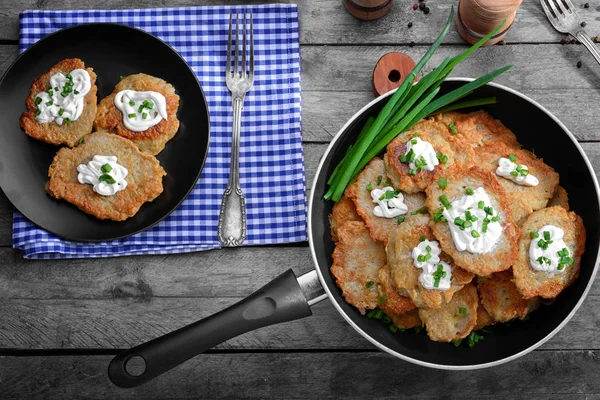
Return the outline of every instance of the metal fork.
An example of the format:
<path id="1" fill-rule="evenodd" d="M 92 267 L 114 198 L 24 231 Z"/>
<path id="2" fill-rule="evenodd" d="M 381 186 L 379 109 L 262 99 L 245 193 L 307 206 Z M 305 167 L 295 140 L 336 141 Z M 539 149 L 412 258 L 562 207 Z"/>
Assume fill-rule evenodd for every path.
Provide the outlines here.
<path id="1" fill-rule="evenodd" d="M 230 174 L 228 184 L 223 195 L 218 225 L 218 239 L 224 247 L 233 247 L 241 245 L 246 237 L 246 216 L 245 199 L 239 181 L 239 152 L 242 110 L 245 94 L 252 88 L 254 77 L 254 49 L 252 12 L 250 12 L 250 36 L 249 67 L 246 62 L 247 42 L 246 34 L 247 26 L 246 10 L 243 16 L 243 31 L 241 64 L 240 60 L 239 23 L 240 16 L 236 11 L 235 56 L 233 70 L 231 64 L 232 42 L 232 32 L 233 28 L 232 21 L 233 12 L 230 13 L 228 46 L 227 50 L 226 83 L 232 95 L 233 117 L 233 126 Z"/>
<path id="2" fill-rule="evenodd" d="M 555 29 L 563 33 L 569 33 L 582 43 L 592 54 L 598 63 L 600 63 L 600 52 L 581 25 L 581 21 L 575 11 L 575 7 L 570 0 L 540 0 L 542 6 L 548 18 Z"/>

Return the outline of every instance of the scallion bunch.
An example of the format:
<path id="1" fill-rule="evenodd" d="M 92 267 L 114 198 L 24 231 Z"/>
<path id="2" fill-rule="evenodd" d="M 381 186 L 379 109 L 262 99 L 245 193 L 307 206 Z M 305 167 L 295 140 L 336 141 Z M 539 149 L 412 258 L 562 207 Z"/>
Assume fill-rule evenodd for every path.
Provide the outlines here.
<path id="1" fill-rule="evenodd" d="M 436 97 L 440 90 L 440 86 L 456 66 L 499 31 L 505 22 L 501 24 L 466 51 L 454 57 L 448 57 L 439 65 L 413 85 L 415 78 L 439 46 L 448 32 L 454 17 L 454 9 L 452 8 L 448 21 L 439 36 L 402 84 L 390 98 L 376 118 L 369 118 L 356 141 L 348 150 L 345 156 L 337 166 L 327 182 L 330 187 L 324 197 L 328 200 L 339 201 L 349 183 L 364 167 L 371 159 L 377 155 L 399 134 L 410 128 L 420 120 L 428 116 L 457 109 L 495 103 L 495 97 L 458 102 L 464 97 L 469 95 L 478 88 L 488 83 L 504 72 L 513 67 L 512 65 L 504 67 L 465 84 L 458 88 L 440 97 Z"/>

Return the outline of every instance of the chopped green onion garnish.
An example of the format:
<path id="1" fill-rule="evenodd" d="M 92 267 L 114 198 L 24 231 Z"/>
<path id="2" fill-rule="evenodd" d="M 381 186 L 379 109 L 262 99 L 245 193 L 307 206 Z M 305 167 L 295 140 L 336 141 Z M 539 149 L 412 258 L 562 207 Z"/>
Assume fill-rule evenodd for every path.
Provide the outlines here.
<path id="1" fill-rule="evenodd" d="M 510 175 L 515 177 L 519 175 L 519 173 L 515 170 L 516 171 L 512 171 L 511 170 Z"/>
<path id="2" fill-rule="evenodd" d="M 452 207 L 452 206 L 448 200 L 445 194 L 444 194 L 439 197 L 439 200 L 446 209 L 451 209 Z"/>
<path id="3" fill-rule="evenodd" d="M 389 324 L 391 321 L 391 320 L 387 315 L 383 317 L 381 321 L 385 324 Z"/>
<path id="4" fill-rule="evenodd" d="M 520 171 L 520 175 L 523 176 L 525 176 L 529 175 L 529 171 L 528 169 L 524 169 Z"/>
<path id="5" fill-rule="evenodd" d="M 142 105 L 141 104 L 138 108 L 138 111 L 136 112 L 140 113 L 144 110 L 144 106 Z"/>
<path id="6" fill-rule="evenodd" d="M 480 209 L 484 209 L 484 201 L 479 201 L 478 204 L 478 208 Z"/>
<path id="7" fill-rule="evenodd" d="M 411 144 L 416 145 L 418 143 L 417 139 L 412 139 L 411 142 Z"/>
<path id="8" fill-rule="evenodd" d="M 448 127 L 453 135 L 459 134 L 458 133 L 458 132 L 454 123 L 450 123 L 448 126 Z"/>
<path id="9" fill-rule="evenodd" d="M 132 100 L 130 100 L 129 103 L 130 106 L 134 106 L 135 104 L 136 103 Z"/>
<path id="10" fill-rule="evenodd" d="M 531 231 L 530 236 L 532 239 L 537 238 L 539 237 L 539 233 L 537 232 L 532 232 Z"/>
<path id="11" fill-rule="evenodd" d="M 38 105 L 43 101 L 41 97 L 36 97 L 35 100 L 35 104 Z"/>
<path id="12" fill-rule="evenodd" d="M 416 175 L 416 170 L 410 169 L 408 171 L 408 175 Z"/>
<path id="13" fill-rule="evenodd" d="M 425 257 L 424 255 L 420 255 L 417 257 L 417 261 L 420 262 L 425 262 Z"/>
<path id="14" fill-rule="evenodd" d="M 128 118 L 136 118 L 136 114 L 134 113 L 130 113 L 129 115 L 128 113 Z"/>
<path id="15" fill-rule="evenodd" d="M 420 242 L 422 242 L 426 240 L 425 236 L 420 236 Z"/>
<path id="16" fill-rule="evenodd" d="M 500 221 L 500 217 L 499 216 L 496 216 L 492 217 L 491 221 L 494 222 L 498 222 Z"/>
<path id="17" fill-rule="evenodd" d="M 392 333 L 396 333 L 398 331 L 398 327 L 396 325 L 392 324 L 388 327 L 389 329 Z"/>
<path id="18" fill-rule="evenodd" d="M 366 189 L 370 191 L 373 190 L 373 187 L 371 183 L 369 183 L 366 185 Z"/>
<path id="19" fill-rule="evenodd" d="M 459 313 L 462 315 L 466 315 L 468 311 L 467 312 L 467 308 L 463 307 L 460 307 L 459 309 Z"/>
<path id="20" fill-rule="evenodd" d="M 426 247 L 426 251 L 429 252 L 431 252 L 432 249 L 431 248 L 428 244 Z"/>
<path id="21" fill-rule="evenodd" d="M 439 188 L 441 189 L 445 189 L 447 186 L 447 178 L 440 178 L 438 182 Z"/>
<path id="22" fill-rule="evenodd" d="M 383 176 L 379 175 L 377 181 L 377 185 L 380 185 L 382 181 L 382 177 Z"/>
<path id="23" fill-rule="evenodd" d="M 116 183 L 115 179 L 111 176 L 107 174 L 104 174 L 99 177 L 99 181 L 104 181 L 109 184 L 114 184 Z"/>
<path id="24" fill-rule="evenodd" d="M 126 76 L 120 76 L 120 80 L 124 79 Z"/>
<path id="25" fill-rule="evenodd" d="M 397 217 L 397 223 L 399 224 L 405 221 L 405 216 L 403 215 L 401 215 Z"/>
<path id="26" fill-rule="evenodd" d="M 443 222 L 447 222 L 446 218 L 443 215 L 443 208 L 441 207 L 434 211 L 434 222 L 438 222 L 439 221 Z"/>
<path id="27" fill-rule="evenodd" d="M 36 115 L 40 115 L 41 114 L 41 110 L 38 108 L 36 108 Z"/>
<path id="28" fill-rule="evenodd" d="M 67 73 L 66 76 L 67 79 L 72 80 L 73 78 L 71 74 L 69 73 Z"/>
<path id="29" fill-rule="evenodd" d="M 81 138 L 78 143 L 80 144 L 84 143 L 84 138 Z"/>
<path id="30" fill-rule="evenodd" d="M 452 341 L 452 343 L 455 347 L 459 347 L 462 342 L 462 339 L 458 339 L 460 340 L 456 340 Z"/>
<path id="31" fill-rule="evenodd" d="M 411 215 L 422 214 L 424 214 L 428 212 L 427 208 L 424 206 L 412 212 Z"/>
<path id="32" fill-rule="evenodd" d="M 543 234 L 544 238 L 546 241 L 550 240 L 550 232 L 548 231 L 544 231 Z"/>
<path id="33" fill-rule="evenodd" d="M 53 105 L 53 101 L 49 101 L 45 103 L 46 106 L 50 106 Z"/>
<path id="34" fill-rule="evenodd" d="M 471 188 L 466 188 L 465 193 L 468 195 L 474 195 L 474 190 Z"/>
<path id="35" fill-rule="evenodd" d="M 480 235 L 477 231 L 473 230 L 471 232 L 471 236 L 474 238 L 479 238 L 480 236 Z"/>
<path id="36" fill-rule="evenodd" d="M 101 171 L 107 173 L 108 173 L 114 169 L 110 166 L 111 165 L 107 163 L 105 164 L 101 167 Z"/>
<path id="37" fill-rule="evenodd" d="M 60 108 L 59 107 L 58 114 L 60 116 L 62 116 L 64 113 L 64 109 Z"/>
<path id="38" fill-rule="evenodd" d="M 508 156 L 509 160 L 514 163 L 516 161 L 517 157 L 512 153 L 511 152 Z"/>
<path id="39" fill-rule="evenodd" d="M 367 281 L 365 286 L 366 286 L 367 289 L 371 288 L 374 284 L 374 281 Z"/>
<path id="40" fill-rule="evenodd" d="M 48 94 L 51 98 L 53 96 L 54 92 L 52 90 L 48 90 Z"/>
<path id="41" fill-rule="evenodd" d="M 74 89 L 74 94 L 77 95 L 80 93 L 79 91 L 75 90 Z"/>
<path id="42" fill-rule="evenodd" d="M 70 118 L 64 118 L 64 122 L 68 123 L 66 124 L 69 125 L 71 124 L 71 122 Z"/>
<path id="43" fill-rule="evenodd" d="M 373 317 L 380 320 L 384 315 L 383 311 L 381 309 L 377 309 L 374 314 Z"/>
<path id="44" fill-rule="evenodd" d="M 386 301 L 387 300 L 387 296 L 382 296 L 378 299 L 378 303 L 380 304 Z"/>

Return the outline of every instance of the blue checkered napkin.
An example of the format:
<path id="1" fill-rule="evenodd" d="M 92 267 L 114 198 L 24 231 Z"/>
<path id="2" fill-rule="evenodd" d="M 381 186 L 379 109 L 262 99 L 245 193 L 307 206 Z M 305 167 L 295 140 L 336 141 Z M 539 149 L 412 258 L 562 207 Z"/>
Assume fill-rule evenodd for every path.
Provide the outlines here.
<path id="1" fill-rule="evenodd" d="M 220 247 L 216 234 L 221 197 L 226 185 L 229 173 L 232 122 L 231 97 L 224 81 L 229 15 L 232 9 L 242 11 L 241 7 L 200 7 L 123 10 L 27 11 L 20 15 L 20 52 L 45 35 L 62 28 L 82 23 L 103 22 L 121 23 L 143 29 L 168 43 L 186 59 L 200 81 L 209 104 L 211 127 L 211 144 L 202 175 L 192 192 L 179 208 L 157 226 L 129 238 L 103 243 L 78 243 L 65 241 L 37 227 L 18 213 L 13 214 L 13 247 L 22 249 L 27 258 L 59 258 L 102 257 L 141 254 L 163 254 L 206 250 Z M 300 72 L 298 14 L 296 5 L 248 6 L 253 11 L 255 50 L 255 86 L 246 96 L 243 113 L 240 164 L 240 179 L 247 203 L 247 238 L 245 244 L 252 245 L 295 242 L 306 240 L 306 217 L 305 184 L 301 138 L 300 103 Z M 271 199 L 264 188 L 279 195 Z"/>

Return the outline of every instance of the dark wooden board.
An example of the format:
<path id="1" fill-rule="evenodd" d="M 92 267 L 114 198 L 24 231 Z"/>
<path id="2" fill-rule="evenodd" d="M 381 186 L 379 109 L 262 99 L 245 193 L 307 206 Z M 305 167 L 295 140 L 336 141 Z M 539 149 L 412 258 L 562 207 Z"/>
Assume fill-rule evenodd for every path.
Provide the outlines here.
<path id="1" fill-rule="evenodd" d="M 451 371 L 433 370 L 413 365 L 380 352 L 268 353 L 215 354 L 200 355 L 157 379 L 135 389 L 119 389 L 109 382 L 105 371 L 112 356 L 0 357 L 0 371 L 3 399 L 128 399 L 133 397 L 148 399 L 213 399 L 224 398 L 247 399 L 268 398 L 291 399 L 395 399 L 408 397 L 422 399 L 522 399 L 526 400 L 549 399 L 598 399 L 600 366 L 598 351 L 555 352 L 539 351 L 497 368 L 471 371 Z"/>

